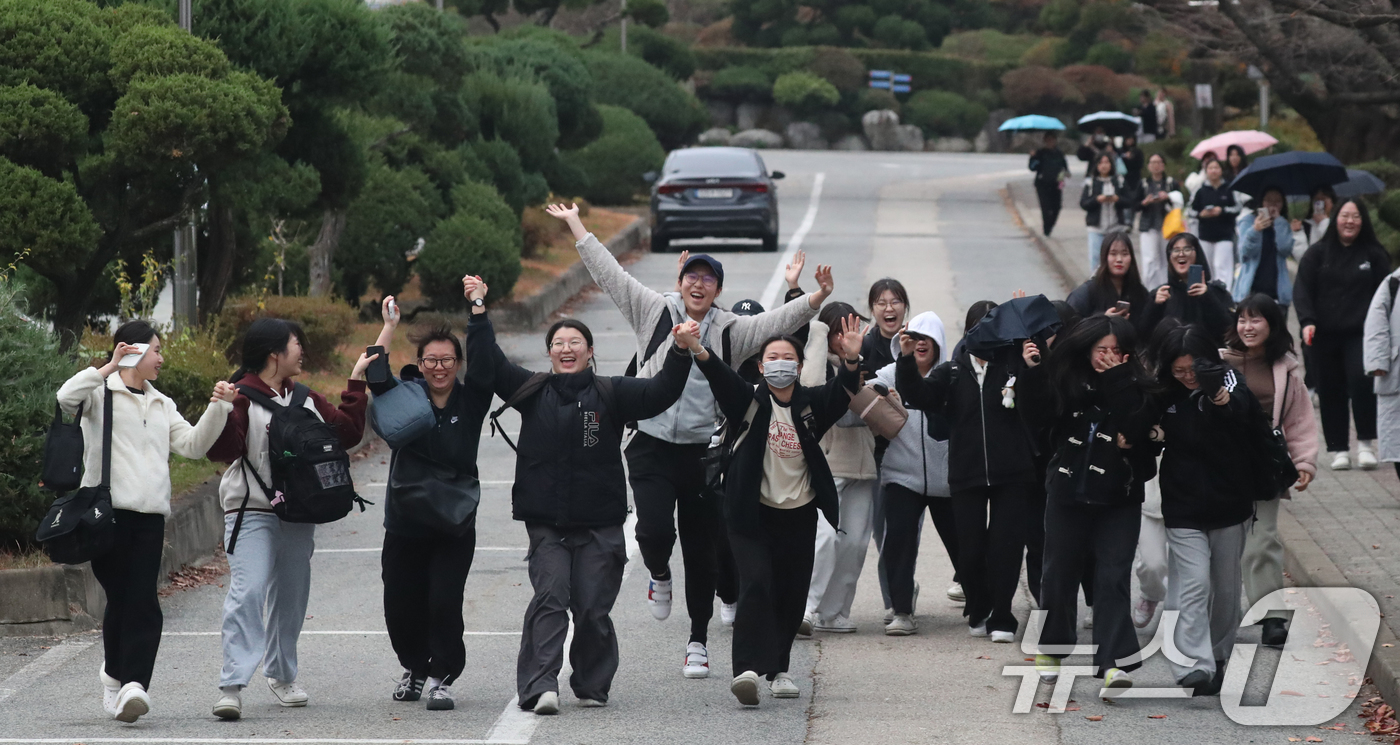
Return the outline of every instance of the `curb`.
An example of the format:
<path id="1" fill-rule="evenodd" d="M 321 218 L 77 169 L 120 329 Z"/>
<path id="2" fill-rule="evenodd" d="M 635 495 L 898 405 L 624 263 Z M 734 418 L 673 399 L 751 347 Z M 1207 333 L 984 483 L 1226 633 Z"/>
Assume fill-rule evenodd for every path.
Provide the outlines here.
<path id="1" fill-rule="evenodd" d="M 1057 252 L 1047 241 L 1044 237 L 1038 234 L 1027 224 L 1011 194 L 1012 185 L 1010 183 L 999 191 L 1007 209 L 1013 217 L 1017 225 L 1038 248 L 1042 255 L 1059 276 L 1067 292 L 1078 286 L 1082 281 L 1076 281 L 1073 274 L 1060 257 Z"/>
<path id="2" fill-rule="evenodd" d="M 594 283 L 586 266 L 580 259 L 558 277 L 533 295 L 525 299 L 500 303 L 490 308 L 493 322 L 498 329 L 503 328 L 522 330 L 534 329 L 547 321 L 551 315 L 581 291 Z M 639 217 L 606 242 L 606 246 L 615 256 L 639 249 L 650 240 L 650 228 L 648 220 Z"/>

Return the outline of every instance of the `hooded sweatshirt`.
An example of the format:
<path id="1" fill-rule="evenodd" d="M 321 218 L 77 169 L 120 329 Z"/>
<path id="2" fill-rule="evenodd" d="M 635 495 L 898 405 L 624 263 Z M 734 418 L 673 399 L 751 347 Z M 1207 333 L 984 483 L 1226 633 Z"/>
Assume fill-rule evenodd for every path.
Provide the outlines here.
<path id="1" fill-rule="evenodd" d="M 595 236 L 590 234 L 575 244 L 581 258 L 596 283 L 607 292 L 636 335 L 639 365 L 637 377 L 654 377 L 663 367 L 666 355 L 659 352 L 643 360 L 653 335 L 664 314 L 669 314 L 668 326 L 687 320 L 683 303 L 678 292 L 660 293 L 648 287 L 629 274 Z M 729 358 L 723 361 L 735 367 L 756 353 L 764 340 L 775 335 L 793 332 L 813 319 L 817 313 L 805 298 L 753 316 L 741 316 L 713 305 L 701 323 L 701 343 L 707 348 L 722 352 L 726 335 L 729 343 Z M 706 379 L 697 367 L 692 367 L 682 398 L 659 415 L 639 422 L 639 430 L 660 440 L 678 444 L 707 444 L 720 416 L 720 411 Z"/>
<path id="2" fill-rule="evenodd" d="M 1315 325 L 1321 332 L 1362 333 L 1373 294 L 1390 272 L 1390 258 L 1384 247 L 1376 243 L 1364 244 L 1358 240 L 1349 247 L 1324 239 L 1309 247 L 1300 260 L 1293 289 L 1300 326 Z"/>
<path id="3" fill-rule="evenodd" d="M 928 433 L 927 413 L 916 409 L 909 409 L 909 419 L 885 451 L 880 471 L 881 484 L 898 484 L 920 495 L 944 497 L 952 496 L 948 481 L 948 442 L 935 440 Z M 932 338 L 937 345 L 938 355 L 934 367 L 947 361 L 949 353 L 946 343 L 945 330 L 941 319 L 934 312 L 924 312 L 914 317 L 909 323 L 908 331 Z M 877 371 L 874 381 L 883 384 L 892 389 L 896 388 L 896 364 L 892 363 Z"/>

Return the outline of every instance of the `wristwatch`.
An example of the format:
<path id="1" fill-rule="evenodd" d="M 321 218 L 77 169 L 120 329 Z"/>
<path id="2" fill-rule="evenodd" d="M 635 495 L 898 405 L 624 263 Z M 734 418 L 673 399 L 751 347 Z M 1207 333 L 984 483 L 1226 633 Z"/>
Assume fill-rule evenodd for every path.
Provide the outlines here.
<path id="1" fill-rule="evenodd" d="M 472 305 L 476 307 L 484 307 L 484 300 L 481 298 L 476 298 L 472 300 Z"/>
<path id="2" fill-rule="evenodd" d="M 857 355 L 855 359 L 845 359 L 843 358 L 846 363 L 850 365 L 859 365 L 863 360 L 863 355 Z"/>

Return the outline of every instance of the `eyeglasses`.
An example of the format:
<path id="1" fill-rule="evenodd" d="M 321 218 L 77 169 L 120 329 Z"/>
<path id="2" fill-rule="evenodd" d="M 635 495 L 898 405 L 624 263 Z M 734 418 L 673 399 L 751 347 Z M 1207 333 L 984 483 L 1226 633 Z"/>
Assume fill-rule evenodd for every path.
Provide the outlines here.
<path id="1" fill-rule="evenodd" d="M 421 366 L 428 369 L 449 369 L 455 367 L 459 360 L 455 357 L 447 357 L 445 358 L 420 358 L 419 361 Z"/>
<path id="2" fill-rule="evenodd" d="M 1173 247 L 1168 254 L 1171 256 L 1183 256 L 1194 255 L 1195 251 L 1192 247 L 1189 246 Z"/>
<path id="3" fill-rule="evenodd" d="M 709 274 L 702 274 L 695 272 L 688 272 L 683 275 L 684 282 L 691 284 L 702 284 L 708 289 L 712 289 L 716 287 L 718 283 L 718 279 L 715 275 Z"/>
<path id="4" fill-rule="evenodd" d="M 563 340 L 557 340 L 551 343 L 550 349 L 556 351 L 561 351 L 567 348 L 576 351 L 584 349 L 587 345 L 585 340 L 581 339 L 571 339 L 566 342 Z"/>
<path id="5" fill-rule="evenodd" d="M 904 301 L 897 299 L 892 300 L 881 300 L 876 302 L 872 307 L 876 309 L 894 309 L 904 306 Z"/>

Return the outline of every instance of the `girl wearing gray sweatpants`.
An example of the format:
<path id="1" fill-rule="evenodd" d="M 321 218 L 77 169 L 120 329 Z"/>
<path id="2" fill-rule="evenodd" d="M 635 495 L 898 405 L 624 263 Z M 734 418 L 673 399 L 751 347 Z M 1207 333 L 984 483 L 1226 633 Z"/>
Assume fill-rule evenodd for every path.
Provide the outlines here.
<path id="1" fill-rule="evenodd" d="M 1173 330 L 1164 337 L 1152 358 L 1158 361 L 1158 380 L 1166 392 L 1162 396 L 1159 441 L 1166 443 L 1160 467 L 1162 507 L 1169 549 L 1166 613 L 1178 612 L 1173 639 L 1177 650 L 1192 661 L 1188 664 L 1171 663 L 1178 684 L 1198 695 L 1218 695 L 1240 621 L 1241 561 L 1248 523 L 1253 516 L 1254 483 L 1249 461 L 1241 456 L 1241 443 L 1254 436 L 1249 425 L 1251 416 L 1259 414 L 1259 404 L 1236 371 L 1223 363 L 1213 338 L 1201 328 L 1192 325 Z"/>
<path id="2" fill-rule="evenodd" d="M 297 643 L 308 605 L 315 524 L 283 522 L 273 511 L 271 502 L 258 483 L 271 483 L 267 432 L 272 413 L 240 393 L 223 431 L 207 456 L 212 460 L 229 463 L 220 483 L 220 495 L 225 514 L 225 546 L 229 548 L 230 585 L 223 609 L 222 640 L 224 662 L 220 677 L 220 696 L 213 709 L 214 715 L 229 721 L 241 718 L 243 692 L 261 662 L 270 690 L 282 707 L 305 707 L 310 697 L 297 682 Z M 292 400 L 295 376 L 301 372 L 302 332 L 298 324 L 280 319 L 258 319 L 248 328 L 243 345 L 242 366 L 229 380 L 232 384 L 250 386 L 286 406 Z M 305 406 L 334 427 L 342 448 L 357 446 L 363 435 L 367 397 L 363 374 L 370 360 L 361 354 L 337 408 L 313 390 L 305 399 Z"/>

